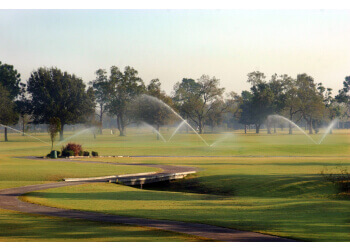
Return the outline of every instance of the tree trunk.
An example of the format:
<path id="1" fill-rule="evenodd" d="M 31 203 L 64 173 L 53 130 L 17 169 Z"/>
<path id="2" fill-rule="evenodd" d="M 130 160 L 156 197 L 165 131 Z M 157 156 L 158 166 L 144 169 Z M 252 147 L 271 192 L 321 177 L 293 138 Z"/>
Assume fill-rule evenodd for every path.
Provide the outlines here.
<path id="1" fill-rule="evenodd" d="M 25 136 L 25 125 L 24 116 L 22 116 L 22 136 Z"/>
<path id="2" fill-rule="evenodd" d="M 260 126 L 260 124 L 255 124 L 256 128 L 256 134 L 259 134 Z"/>
<path id="3" fill-rule="evenodd" d="M 292 126 L 293 125 L 289 123 L 289 134 L 293 134 Z"/>
<path id="4" fill-rule="evenodd" d="M 245 134 L 247 134 L 247 125 L 245 123 L 244 127 L 245 131 Z"/>
<path id="5" fill-rule="evenodd" d="M 7 131 L 7 127 L 5 127 L 4 130 L 4 135 L 5 139 L 4 137 L 6 143 L 8 140 Z"/>
<path id="6" fill-rule="evenodd" d="M 103 121 L 103 109 L 101 108 L 103 108 L 101 104 L 100 109 L 101 107 L 100 114 L 100 122 L 99 126 L 100 126 L 99 132 L 102 136 Z"/>
<path id="7" fill-rule="evenodd" d="M 120 136 L 125 136 L 125 128 L 123 118 L 122 116 L 118 116 L 117 119 L 118 123 L 118 127 L 120 134 Z"/>
<path id="8" fill-rule="evenodd" d="M 271 125 L 269 121 L 268 121 L 266 125 L 267 125 L 267 133 L 270 134 L 271 134 Z"/>
<path id="9" fill-rule="evenodd" d="M 203 124 L 201 119 L 199 119 L 199 134 L 202 134 L 203 132 Z"/>
<path id="10" fill-rule="evenodd" d="M 312 121 L 310 118 L 310 121 L 308 121 L 309 134 L 313 134 L 312 125 Z"/>
<path id="11" fill-rule="evenodd" d="M 159 132 L 160 128 L 160 126 L 161 125 L 157 124 L 156 129 L 158 131 L 157 136 L 157 140 L 160 140 Z"/>
<path id="12" fill-rule="evenodd" d="M 64 128 L 64 124 L 61 124 L 60 137 L 60 141 L 63 141 L 64 139 L 64 133 L 63 135 Z"/>
<path id="13" fill-rule="evenodd" d="M 276 134 L 277 133 L 276 124 L 274 122 L 274 133 Z"/>

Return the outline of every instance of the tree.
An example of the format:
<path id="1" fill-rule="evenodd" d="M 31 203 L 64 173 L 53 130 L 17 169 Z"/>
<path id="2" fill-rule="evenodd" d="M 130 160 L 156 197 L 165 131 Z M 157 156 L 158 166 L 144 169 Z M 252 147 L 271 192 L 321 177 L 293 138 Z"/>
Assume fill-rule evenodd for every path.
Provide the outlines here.
<path id="1" fill-rule="evenodd" d="M 322 118 L 325 106 L 323 102 L 323 98 L 322 93 L 317 90 L 317 86 L 314 82 L 313 78 L 304 73 L 305 74 L 299 74 L 296 81 L 298 86 L 297 95 L 300 100 L 300 111 L 303 117 L 308 124 L 309 134 L 313 134 L 313 126 L 314 128 L 313 122 L 317 119 Z"/>
<path id="2" fill-rule="evenodd" d="M 0 83 L 9 93 L 9 97 L 12 101 L 13 100 L 19 95 L 20 91 L 20 81 L 21 83 L 20 74 L 14 68 L 12 65 L 4 64 L 0 61 Z"/>
<path id="3" fill-rule="evenodd" d="M 284 83 L 285 79 L 285 76 L 279 76 L 276 74 L 274 74 L 268 83 L 269 87 L 274 95 L 271 108 L 272 110 L 272 114 L 277 114 L 281 112 L 284 108 L 285 106 L 286 96 L 284 91 L 285 87 Z M 271 120 L 274 126 L 274 133 L 278 132 L 277 131 L 276 128 L 276 124 L 277 120 L 275 119 L 268 119 L 267 122 L 268 133 L 271 134 Z"/>
<path id="4" fill-rule="evenodd" d="M 298 95 L 298 86 L 295 79 L 287 75 L 283 75 L 282 78 L 282 83 L 284 87 L 285 95 L 284 108 L 281 113 L 285 113 L 287 117 L 288 117 L 290 121 L 295 121 L 295 116 L 301 111 L 300 107 L 301 105 L 301 101 Z M 289 134 L 293 133 L 292 127 L 293 128 L 292 124 L 290 122 L 289 124 Z"/>
<path id="5" fill-rule="evenodd" d="M 96 99 L 96 101 L 99 107 L 99 114 L 100 134 L 102 134 L 103 120 L 103 115 L 106 113 L 107 109 L 107 105 L 108 103 L 111 90 L 111 85 L 109 80 L 108 82 L 108 78 L 106 70 L 102 69 L 98 69 L 95 73 L 96 75 L 96 79 L 89 84 L 92 85 L 92 86 L 94 90 L 94 94 Z"/>
<path id="6" fill-rule="evenodd" d="M 5 125 L 4 128 L 4 136 L 5 141 L 8 141 L 7 130 L 7 126 L 16 124 L 18 120 L 18 115 L 15 110 L 15 104 L 11 98 L 11 96 L 8 90 L 0 84 L 0 124 Z"/>
<path id="7" fill-rule="evenodd" d="M 154 126 L 158 132 L 161 126 L 167 124 L 173 120 L 174 116 L 170 110 L 165 106 L 161 105 L 157 102 L 153 102 L 143 98 L 138 98 L 135 104 L 135 110 L 136 118 L 149 124 Z M 173 102 L 171 98 L 165 92 L 161 90 L 161 82 L 157 79 L 152 79 L 149 84 L 146 88 L 146 94 L 154 97 L 160 100 L 171 107 L 173 106 Z M 157 134 L 157 140 L 159 140 L 159 134 Z"/>
<path id="8" fill-rule="evenodd" d="M 22 127 L 22 136 L 26 135 L 25 134 L 25 128 L 27 124 L 31 122 L 31 113 L 30 100 L 27 98 L 26 93 L 27 93 L 26 89 L 26 85 L 23 83 L 21 83 L 20 86 L 21 86 L 20 91 L 19 98 L 15 101 L 16 105 L 16 110 L 18 113 L 20 117 L 19 118 L 19 122 L 21 123 Z"/>
<path id="9" fill-rule="evenodd" d="M 34 120 L 34 123 L 49 123 L 51 117 L 55 117 L 59 118 L 61 122 L 60 140 L 63 140 L 64 125 L 68 124 L 83 123 L 86 119 L 87 115 L 94 112 L 95 106 L 91 87 L 87 92 L 85 89 L 86 87 L 82 80 L 76 76 L 60 70 L 56 68 L 40 68 L 36 71 L 33 71 L 27 83 L 27 89 L 30 96 L 30 103 Z"/>
<path id="10" fill-rule="evenodd" d="M 265 78 L 266 78 L 264 74 L 258 71 L 254 72 L 248 73 L 248 78 L 247 82 L 252 85 L 251 90 L 252 95 L 250 101 L 244 103 L 244 109 L 242 109 L 242 115 L 241 115 L 245 120 L 251 122 L 249 123 L 255 124 L 256 133 L 259 133 L 261 125 L 266 120 L 267 116 L 273 113 L 275 109 L 274 104 L 274 94 L 268 83 L 266 83 Z"/>
<path id="11" fill-rule="evenodd" d="M 174 87 L 174 100 L 177 104 L 177 106 L 186 117 L 191 119 L 198 127 L 199 133 L 203 133 L 204 127 L 204 123 L 208 117 L 209 113 L 217 106 L 218 101 L 223 99 L 224 88 L 219 88 L 219 80 L 214 77 L 212 78 L 206 75 L 202 75 L 196 82 L 192 79 L 183 79 L 181 83 L 177 83 Z M 224 112 L 226 107 L 223 108 L 217 111 Z"/>
<path id="12" fill-rule="evenodd" d="M 48 126 L 48 132 L 52 143 L 51 150 L 53 149 L 53 145 L 56 137 L 59 132 L 60 130 L 61 132 L 61 124 L 60 119 L 56 117 L 51 117 L 53 118 L 50 118 Z"/>
<path id="13" fill-rule="evenodd" d="M 238 111 L 235 114 L 235 116 L 239 123 L 243 124 L 244 125 L 245 133 L 246 135 L 247 131 L 247 126 L 251 124 L 252 124 L 252 112 L 251 114 L 252 106 L 252 93 L 248 91 L 242 91 L 240 98 L 238 99 L 239 105 Z"/>
<path id="14" fill-rule="evenodd" d="M 110 71 L 111 71 L 110 77 L 111 91 L 108 104 L 107 106 L 109 114 L 117 116 L 117 126 L 121 136 L 125 136 L 125 129 L 128 124 L 132 121 L 134 115 L 130 112 L 130 103 L 139 95 L 145 91 L 145 87 L 142 80 L 138 75 L 138 72 L 133 68 L 129 66 L 125 66 L 124 72 L 120 71 L 118 67 L 112 66 Z"/>

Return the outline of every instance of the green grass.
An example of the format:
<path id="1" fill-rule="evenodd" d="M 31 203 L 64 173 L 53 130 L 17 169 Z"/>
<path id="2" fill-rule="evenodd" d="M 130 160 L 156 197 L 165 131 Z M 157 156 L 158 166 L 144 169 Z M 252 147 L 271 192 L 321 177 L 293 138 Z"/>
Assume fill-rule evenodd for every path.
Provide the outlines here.
<path id="1" fill-rule="evenodd" d="M 180 234 L 177 234 L 159 230 L 153 230 L 142 227 L 119 225 L 108 223 L 98 223 L 75 219 L 64 219 L 52 217 L 24 214 L 0 209 L 0 242 L 11 242 L 34 241 L 39 242 L 46 241 L 54 242 L 99 241 L 110 241 L 117 242 L 134 241 L 141 242 L 150 241 L 154 242 L 161 241 L 202 241 L 206 239 Z"/>
<path id="2" fill-rule="evenodd" d="M 32 193 L 24 198 L 32 202 L 65 208 L 93 211 L 131 216 L 197 222 L 265 233 L 309 241 L 348 241 L 350 229 L 348 218 L 350 218 L 350 200 L 336 200 L 336 191 L 333 185 L 325 182 L 320 175 L 320 171 L 326 167 L 330 169 L 336 166 L 350 167 L 350 159 L 343 157 L 331 159 L 320 157 L 313 158 L 136 158 L 100 159 L 104 161 L 166 163 L 170 164 L 195 166 L 205 170 L 197 173 L 195 177 L 173 183 L 158 190 L 145 190 L 112 184 L 98 184 L 59 188 Z M 185 193 L 188 191 L 198 193 Z M 160 189 L 160 185 L 155 189 Z"/>
<path id="3" fill-rule="evenodd" d="M 213 147 L 207 147 L 193 134 L 177 134 L 170 143 L 158 142 L 152 133 L 141 134 L 131 128 L 127 137 L 120 137 L 106 134 L 94 140 L 89 133 L 69 140 L 81 143 L 85 149 L 97 151 L 102 155 L 157 155 L 188 156 L 222 156 L 213 158 L 198 157 L 192 158 L 175 157 L 143 158 L 98 158 L 99 161 L 109 161 L 123 163 L 145 163 L 194 166 L 204 170 L 185 180 L 174 182 L 169 185 L 158 185 L 146 190 L 112 184 L 94 184 L 46 190 L 29 194 L 23 199 L 43 204 L 60 207 L 150 218 L 190 221 L 254 231 L 309 241 L 349 241 L 350 200 L 339 199 L 335 187 L 322 179 L 320 172 L 325 168 L 331 169 L 338 167 L 350 168 L 349 130 L 336 130 L 320 145 L 313 144 L 302 134 L 288 135 L 283 131 L 276 135 L 267 135 L 265 131 L 258 135 L 237 133 Z M 29 138 L 11 134 L 8 143 L 0 142 L 0 188 L 12 187 L 59 180 L 65 177 L 83 177 L 154 171 L 154 169 L 140 166 L 121 166 L 72 162 L 48 162 L 14 158 L 15 156 L 46 155 L 50 148 Z M 202 135 L 210 144 L 222 136 L 215 134 Z M 44 230 L 39 228 L 26 240 L 36 240 L 34 235 Z M 58 219 L 46 218 L 54 229 Z M 169 139 L 172 131 L 163 130 L 164 136 Z M 151 231 L 147 238 L 151 241 L 155 240 Z M 39 138 L 48 141 L 48 137 L 42 133 Z M 11 231 L 15 240 L 20 232 Z M 22 215 L 20 221 L 25 220 L 28 215 Z M 274 156 L 272 157 L 247 157 L 249 156 Z M 316 139 L 323 135 L 322 134 L 312 136 Z M 105 240 L 101 234 L 97 239 Z M 131 237 L 125 240 L 136 241 Z M 240 157 L 221 157 L 223 156 L 242 156 Z M 119 233 L 125 229 L 117 228 Z M 0 210 L 0 214 L 7 214 Z"/>

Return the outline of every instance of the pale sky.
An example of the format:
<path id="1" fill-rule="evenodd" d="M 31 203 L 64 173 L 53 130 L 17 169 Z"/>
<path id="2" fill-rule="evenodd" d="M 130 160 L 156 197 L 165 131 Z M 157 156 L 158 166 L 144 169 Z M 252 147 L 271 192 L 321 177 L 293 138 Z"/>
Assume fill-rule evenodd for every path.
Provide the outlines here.
<path id="1" fill-rule="evenodd" d="M 249 89 L 250 85 L 246 82 L 248 73 L 257 70 L 264 72 L 269 78 L 273 73 L 288 74 L 294 77 L 299 73 L 309 73 L 316 81 L 334 89 L 334 95 L 341 88 L 344 77 L 350 75 L 350 11 L 341 10 L 128 10 L 0 10 L 0 61 L 13 65 L 21 73 L 22 81 L 27 81 L 31 72 L 41 66 L 49 67 L 54 66 L 79 76 L 87 83 L 95 78 L 94 72 L 100 68 L 108 69 L 113 65 L 123 68 L 128 65 L 134 67 L 147 85 L 152 78 L 159 78 L 167 93 L 171 92 L 174 84 L 184 78 L 192 78 L 197 79 L 203 74 L 220 78 L 222 87 L 229 91 L 239 92 Z"/>

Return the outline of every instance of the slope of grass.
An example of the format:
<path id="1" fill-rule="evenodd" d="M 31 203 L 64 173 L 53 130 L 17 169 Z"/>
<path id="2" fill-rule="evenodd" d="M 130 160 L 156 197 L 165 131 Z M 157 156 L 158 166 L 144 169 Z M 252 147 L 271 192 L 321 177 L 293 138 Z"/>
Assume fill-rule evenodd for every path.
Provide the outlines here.
<path id="1" fill-rule="evenodd" d="M 120 225 L 105 223 L 99 223 L 80 220 L 64 219 L 54 217 L 30 215 L 0 209 L 0 241 L 13 242 L 32 241 L 43 242 L 55 242 L 98 241 L 104 241 L 123 242 L 128 241 L 141 242 L 150 241 L 154 242 L 161 241 L 202 241 L 203 239 L 186 235 L 178 234 L 157 230 L 153 230 L 141 227 Z"/>
<path id="2" fill-rule="evenodd" d="M 199 171 L 194 178 L 174 182 L 169 185 L 159 185 L 150 190 L 145 190 L 112 184 L 94 184 L 54 189 L 31 193 L 24 198 L 28 201 L 52 206 L 132 216 L 187 221 L 211 224 L 221 226 L 254 231 L 309 241 L 348 241 L 350 230 L 350 204 L 349 200 L 339 200 L 335 199 L 336 190 L 332 184 L 324 181 L 319 172 L 325 167 L 343 166 L 349 168 L 350 159 L 340 157 L 328 159 L 323 157 L 301 158 L 134 158 L 100 159 L 104 161 L 165 163 L 177 165 L 188 165 L 198 167 L 206 171 Z"/>

